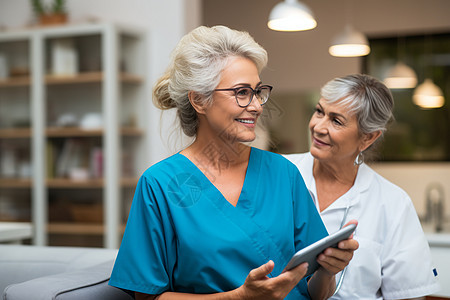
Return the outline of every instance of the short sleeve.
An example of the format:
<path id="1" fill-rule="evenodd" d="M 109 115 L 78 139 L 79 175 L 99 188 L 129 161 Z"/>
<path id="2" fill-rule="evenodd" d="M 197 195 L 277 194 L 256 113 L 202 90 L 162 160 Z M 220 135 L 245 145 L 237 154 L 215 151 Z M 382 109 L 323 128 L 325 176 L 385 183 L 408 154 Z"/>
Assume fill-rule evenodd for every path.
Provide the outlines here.
<path id="1" fill-rule="evenodd" d="M 328 235 L 328 233 L 316 208 L 314 203 L 301 175 L 296 167 L 294 165 L 295 169 L 290 171 L 292 172 L 293 184 L 292 192 L 293 191 L 294 210 L 295 216 L 294 215 L 295 227 L 295 244 L 296 252 Z M 298 289 L 303 298 L 310 299 L 307 284 L 308 277 L 301 280 L 297 286 Z"/>
<path id="2" fill-rule="evenodd" d="M 114 267 L 109 284 L 122 289 L 150 294 L 160 294 L 165 291 L 170 289 L 170 279 L 176 258 L 174 240 L 174 234 L 169 215 L 164 199 L 164 194 L 160 188 L 160 185 L 152 178 L 146 177 L 144 172 L 137 185 L 124 235 Z"/>
<path id="3" fill-rule="evenodd" d="M 292 170 L 294 182 L 293 191 L 294 207 L 295 217 L 294 215 L 295 225 L 295 233 L 296 251 L 297 251 L 315 242 L 328 235 L 326 228 L 314 203 L 301 175 L 300 174 L 297 168 Z"/>
<path id="4" fill-rule="evenodd" d="M 409 298 L 419 295 L 426 295 L 435 292 L 439 286 L 435 277 L 431 259 L 431 255 L 429 247 L 418 218 L 411 201 L 407 195 L 403 195 L 406 200 L 406 204 L 402 211 L 398 211 L 395 217 L 397 218 L 390 229 L 382 251 L 382 281 L 381 288 L 383 296 L 390 299 Z"/>

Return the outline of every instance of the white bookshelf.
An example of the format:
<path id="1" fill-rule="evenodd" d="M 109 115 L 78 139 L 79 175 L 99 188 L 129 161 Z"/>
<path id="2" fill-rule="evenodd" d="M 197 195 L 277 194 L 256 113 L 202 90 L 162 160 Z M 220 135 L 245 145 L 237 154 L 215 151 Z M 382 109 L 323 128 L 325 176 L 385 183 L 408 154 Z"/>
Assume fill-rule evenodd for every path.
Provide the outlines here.
<path id="1" fill-rule="evenodd" d="M 32 222 L 34 230 L 32 243 L 38 245 L 61 245 L 118 247 L 135 185 L 142 170 L 141 164 L 146 161 L 145 125 L 147 112 L 146 39 L 146 34 L 143 30 L 132 27 L 108 23 L 97 23 L 35 28 L 11 32 L 0 32 L 0 51 L 10 59 L 10 68 L 17 68 L 8 78 L 0 79 L 0 118 L 7 120 L 0 124 L 0 157 L 10 148 L 22 147 L 18 153 L 25 153 L 15 167 L 17 171 L 10 174 L 0 166 L 0 188 L 0 202 L 14 202 L 21 197 L 21 209 L 29 212 L 28 217 L 17 218 L 0 215 L 0 221 L 9 221 Z M 71 74 L 53 74 L 54 45 L 59 41 L 69 39 L 77 57 L 76 72 Z M 70 142 L 82 145 L 64 161 L 61 153 Z M 101 126 L 86 128 L 88 114 L 101 118 Z M 104 160 L 86 160 L 96 148 Z M 92 174 L 93 161 L 101 165 L 102 176 Z M 27 177 L 19 168 L 26 170 L 27 160 L 33 172 Z M 64 124 L 64 119 L 70 119 L 72 123 Z"/>

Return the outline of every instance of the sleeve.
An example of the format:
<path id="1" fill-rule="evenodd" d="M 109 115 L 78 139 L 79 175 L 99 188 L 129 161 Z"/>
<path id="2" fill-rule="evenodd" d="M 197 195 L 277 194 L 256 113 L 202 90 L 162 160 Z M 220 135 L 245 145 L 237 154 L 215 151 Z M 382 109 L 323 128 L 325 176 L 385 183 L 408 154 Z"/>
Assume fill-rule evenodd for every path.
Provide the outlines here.
<path id="1" fill-rule="evenodd" d="M 148 294 L 160 294 L 165 291 L 170 289 L 170 281 L 174 264 L 176 259 L 175 236 L 171 223 L 167 207 L 164 201 L 164 194 L 161 190 L 158 183 L 150 178 L 142 176 L 139 181 L 136 189 L 124 235 L 113 270 L 109 284 L 122 289 L 132 291 L 136 291 Z"/>
<path id="2" fill-rule="evenodd" d="M 397 208 L 396 213 L 392 218 L 396 220 L 389 229 L 385 244 L 382 251 L 382 281 L 381 288 L 383 296 L 389 299 L 410 298 L 422 296 L 436 292 L 439 288 L 435 274 L 436 270 L 433 268 L 429 246 L 422 229 L 419 220 L 409 196 L 405 193 L 401 202 L 405 204 L 400 211 Z"/>
<path id="3" fill-rule="evenodd" d="M 297 251 L 315 242 L 328 235 L 326 228 L 314 203 L 301 175 L 296 167 L 292 172 L 294 180 L 293 183 L 293 188 L 294 210 L 295 214 L 294 218 L 295 224 L 295 233 L 296 251 Z"/>
<path id="4" fill-rule="evenodd" d="M 309 192 L 300 173 L 294 165 L 295 169 L 290 172 L 292 172 L 293 184 L 293 198 L 295 230 L 295 251 L 298 251 L 328 235 L 328 233 L 317 210 Z M 302 279 L 297 286 L 298 289 L 303 298 L 310 299 L 307 283 L 310 277 Z"/>

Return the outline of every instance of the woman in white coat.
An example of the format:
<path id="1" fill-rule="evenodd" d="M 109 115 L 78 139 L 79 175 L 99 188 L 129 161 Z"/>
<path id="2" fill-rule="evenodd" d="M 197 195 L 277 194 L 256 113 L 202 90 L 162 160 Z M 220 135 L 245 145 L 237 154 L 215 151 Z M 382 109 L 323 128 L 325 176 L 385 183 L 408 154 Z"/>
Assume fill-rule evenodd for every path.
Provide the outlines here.
<path id="1" fill-rule="evenodd" d="M 370 76 L 357 74 L 334 79 L 327 83 L 321 90 L 321 98 L 317 104 L 309 124 L 311 135 L 311 147 L 308 153 L 284 155 L 297 165 L 314 200 L 329 233 L 335 232 L 349 219 L 357 219 L 359 223 L 355 236 L 360 246 L 347 268 L 336 276 L 337 290 L 332 299 L 399 299 L 419 297 L 438 291 L 437 271 L 432 265 L 429 248 L 418 218 L 410 198 L 403 190 L 382 177 L 364 163 L 364 157 L 386 129 L 386 124 L 392 119 L 393 101 L 392 95 L 385 85 Z"/>

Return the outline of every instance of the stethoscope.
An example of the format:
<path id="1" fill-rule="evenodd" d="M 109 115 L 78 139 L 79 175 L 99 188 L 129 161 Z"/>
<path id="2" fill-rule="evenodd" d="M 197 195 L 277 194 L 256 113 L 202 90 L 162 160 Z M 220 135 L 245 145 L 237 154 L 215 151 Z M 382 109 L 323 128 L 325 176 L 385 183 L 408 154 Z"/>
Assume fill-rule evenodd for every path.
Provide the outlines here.
<path id="1" fill-rule="evenodd" d="M 337 294 L 340 289 L 344 278 L 347 270 L 348 265 L 342 270 L 341 275 L 338 282 L 336 286 L 335 293 L 334 291 L 333 296 Z M 343 218 L 340 225 L 340 228 L 342 228 L 345 224 L 350 206 L 351 205 L 347 205 L 346 209 L 345 210 Z"/>
<path id="2" fill-rule="evenodd" d="M 336 286 L 336 288 L 332 296 L 336 295 L 340 289 L 347 270 L 348 264 L 342 271 L 338 282 Z M 348 212 L 350 208 L 350 203 L 348 203 L 344 213 L 343 219 L 341 220 L 340 227 L 341 228 L 344 226 L 348 215 Z M 315 197 L 312 191 L 310 189 L 309 192 L 311 196 L 312 199 L 315 199 Z"/>

